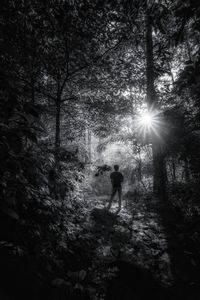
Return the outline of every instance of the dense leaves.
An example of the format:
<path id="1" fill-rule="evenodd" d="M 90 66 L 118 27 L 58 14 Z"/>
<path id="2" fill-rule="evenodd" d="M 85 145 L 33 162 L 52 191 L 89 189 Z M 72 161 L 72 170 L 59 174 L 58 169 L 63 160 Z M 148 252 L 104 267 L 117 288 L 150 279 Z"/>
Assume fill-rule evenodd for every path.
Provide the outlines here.
<path id="1" fill-rule="evenodd" d="M 1 30 L 0 49 L 0 205 L 0 269 L 1 293 L 13 299 L 122 299 L 123 294 L 112 286 L 121 285 L 124 292 L 127 278 L 128 294 L 126 299 L 147 297 L 139 283 L 134 292 L 130 276 L 143 280 L 148 290 L 156 289 L 156 297 L 172 297 L 161 284 L 185 284 L 187 290 L 192 285 L 198 288 L 199 248 L 199 196 L 198 187 L 200 175 L 200 100 L 200 70 L 199 41 L 200 7 L 198 1 L 96 1 L 30 1 L 3 1 L 0 20 Z M 155 89 L 153 99 L 159 115 L 159 133 L 165 182 L 167 186 L 168 203 L 164 204 L 151 195 L 153 173 L 152 162 L 151 134 L 138 129 L 137 116 L 144 108 L 148 80 L 146 70 L 148 52 L 145 33 L 148 25 L 152 30 L 152 78 Z M 124 191 L 127 197 L 124 211 L 119 216 L 102 208 L 110 194 L 109 171 L 116 162 L 120 164 L 125 178 Z M 186 271 L 177 257 L 176 250 L 183 253 L 181 257 L 187 261 Z M 173 267 L 171 276 L 168 267 L 169 253 Z M 159 214 L 165 230 L 160 227 L 155 211 Z M 157 283 L 159 275 L 163 282 Z M 165 240 L 169 239 L 169 250 Z M 150 272 L 142 269 L 149 268 Z"/>

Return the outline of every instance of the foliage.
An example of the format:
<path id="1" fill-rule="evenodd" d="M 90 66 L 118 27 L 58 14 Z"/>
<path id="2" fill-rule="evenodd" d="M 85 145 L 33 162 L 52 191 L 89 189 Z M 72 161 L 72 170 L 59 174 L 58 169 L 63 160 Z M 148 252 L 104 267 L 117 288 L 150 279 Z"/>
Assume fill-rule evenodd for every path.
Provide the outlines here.
<path id="1" fill-rule="evenodd" d="M 110 248 L 114 256 L 133 250 L 137 253 L 137 246 L 129 240 L 129 233 L 131 224 L 123 223 L 121 218 L 118 225 L 117 216 L 96 211 L 90 212 L 94 204 L 89 201 L 84 182 L 96 172 L 96 177 L 88 180 L 92 192 L 108 194 L 110 184 L 108 172 L 112 170 L 110 164 L 117 160 L 121 163 L 123 172 L 130 183 L 126 188 L 129 192 L 136 181 L 141 185 L 143 190 L 149 188 L 147 184 L 152 175 L 151 158 L 149 139 L 142 139 L 129 121 L 136 116 L 144 101 L 146 92 L 145 27 L 145 16 L 148 11 L 153 29 L 154 76 L 158 100 L 158 104 L 163 120 L 163 150 L 166 163 L 172 167 L 172 179 L 168 176 L 170 207 L 176 216 L 180 216 L 181 224 L 188 235 L 186 239 L 197 249 L 199 233 L 198 229 L 199 206 L 196 200 L 199 196 L 197 184 L 200 176 L 199 98 L 200 94 L 199 77 L 199 24 L 200 16 L 199 3 L 195 1 L 148 1 L 148 7 L 145 6 L 146 1 L 58 1 L 17 1 L 9 0 L 3 2 L 0 22 L 2 27 L 0 84 L 0 225 L 1 281 L 7 294 L 13 299 L 44 299 L 49 291 L 49 299 L 96 299 L 106 293 L 106 282 L 116 274 L 115 270 L 106 269 L 102 263 L 104 255 Z M 98 163 L 97 171 L 89 170 L 91 143 L 86 132 L 89 130 L 103 140 L 102 149 L 98 148 L 99 161 L 103 158 L 103 164 Z M 110 143 L 125 143 L 123 151 L 113 152 Z M 183 168 L 184 180 L 176 176 Z M 117 225 L 113 233 L 108 227 Z M 145 199 L 141 199 L 141 207 L 145 206 Z M 105 276 L 101 288 L 101 274 Z M 126 212 L 124 217 L 129 219 L 131 215 Z M 197 266 L 200 262 L 195 258 L 194 262 Z M 95 254 L 97 243 L 99 253 Z M 133 212 L 129 206 L 129 213 Z"/>

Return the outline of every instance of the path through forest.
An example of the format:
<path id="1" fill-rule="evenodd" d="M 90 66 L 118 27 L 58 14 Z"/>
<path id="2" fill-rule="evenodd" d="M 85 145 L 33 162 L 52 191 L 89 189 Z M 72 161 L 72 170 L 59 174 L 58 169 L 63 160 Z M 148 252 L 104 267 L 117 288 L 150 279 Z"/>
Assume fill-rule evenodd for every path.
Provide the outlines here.
<path id="1" fill-rule="evenodd" d="M 130 264 L 130 265 L 137 266 L 143 270 L 148 269 L 151 273 L 161 284 L 170 285 L 173 280 L 170 269 L 170 259 L 168 253 L 168 248 L 164 229 L 162 225 L 162 220 L 157 208 L 161 204 L 155 199 L 142 197 L 136 200 L 131 197 L 124 199 L 122 209 L 118 215 L 116 212 L 119 205 L 115 201 L 110 211 L 104 208 L 108 198 L 104 197 L 93 196 L 89 198 L 90 208 L 90 221 L 86 224 L 90 224 L 85 233 L 90 236 L 90 241 L 94 240 L 93 247 L 90 269 L 92 276 L 92 281 L 95 287 L 99 286 L 100 293 L 99 297 L 93 299 L 104 299 L 103 296 L 108 281 L 116 275 L 115 261 L 118 261 Z M 84 233 L 81 234 L 83 239 Z"/>

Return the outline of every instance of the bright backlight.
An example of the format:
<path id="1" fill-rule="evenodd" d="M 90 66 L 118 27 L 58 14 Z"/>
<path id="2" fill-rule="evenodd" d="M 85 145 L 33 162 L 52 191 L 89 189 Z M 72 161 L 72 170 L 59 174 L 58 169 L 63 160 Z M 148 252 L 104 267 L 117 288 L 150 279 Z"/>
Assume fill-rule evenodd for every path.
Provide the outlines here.
<path id="1" fill-rule="evenodd" d="M 145 110 L 141 110 L 136 120 L 136 128 L 138 129 L 139 133 L 145 136 L 146 134 L 150 133 L 154 133 L 159 136 L 159 132 L 162 125 L 162 122 L 158 111 L 154 110 L 150 110 L 144 109 Z"/>
<path id="2" fill-rule="evenodd" d="M 153 122 L 153 119 L 151 114 L 149 113 L 143 113 L 145 114 L 141 115 L 141 119 L 140 122 L 145 126 L 152 126 Z"/>
<path id="3" fill-rule="evenodd" d="M 123 133 L 131 134 L 134 130 L 137 134 L 137 135 L 142 137 L 149 136 L 149 137 L 155 135 L 159 137 L 161 137 L 161 132 L 165 126 L 165 124 L 160 112 L 161 111 L 159 111 L 155 109 L 150 109 L 143 107 L 140 108 L 135 114 L 133 118 L 132 117 L 126 118 L 126 120 L 122 129 Z"/>

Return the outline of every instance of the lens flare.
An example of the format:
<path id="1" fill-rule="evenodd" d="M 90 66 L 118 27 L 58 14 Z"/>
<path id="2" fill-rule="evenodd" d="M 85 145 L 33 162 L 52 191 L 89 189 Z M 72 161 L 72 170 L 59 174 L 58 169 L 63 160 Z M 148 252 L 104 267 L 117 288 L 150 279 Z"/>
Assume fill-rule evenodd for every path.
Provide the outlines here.
<path id="1" fill-rule="evenodd" d="M 136 126 L 137 129 L 140 134 L 141 135 L 145 137 L 146 136 L 153 133 L 159 136 L 160 134 L 160 130 L 162 126 L 162 122 L 160 116 L 160 112 L 159 112 L 156 110 L 154 110 L 142 109 L 138 115 L 137 119 Z"/>
<path id="2" fill-rule="evenodd" d="M 139 138 L 137 139 L 145 143 L 151 143 L 152 139 L 156 137 L 160 139 L 161 142 L 163 139 L 164 134 L 167 129 L 166 123 L 165 123 L 163 115 L 161 111 L 155 108 L 149 108 L 145 106 L 140 106 L 134 113 L 134 114 L 129 116 L 124 119 L 122 124 L 121 131 L 122 134 L 131 137 L 133 133 L 136 138 Z"/>
<path id="3" fill-rule="evenodd" d="M 140 119 L 141 124 L 143 124 L 145 126 L 149 127 L 153 125 L 153 119 L 151 114 L 147 112 L 148 113 L 143 113 L 145 114 L 141 115 L 141 121 Z"/>

